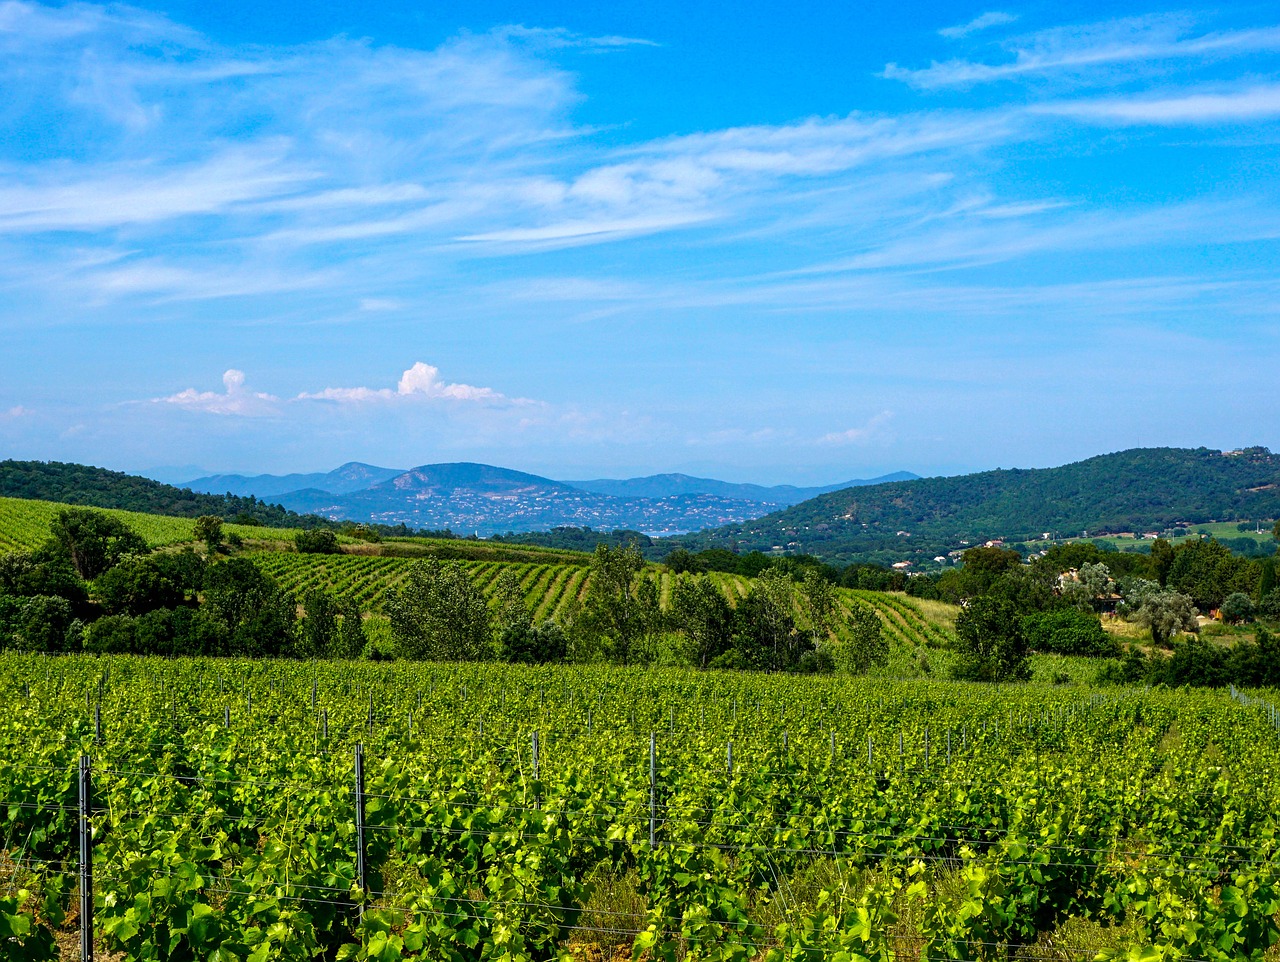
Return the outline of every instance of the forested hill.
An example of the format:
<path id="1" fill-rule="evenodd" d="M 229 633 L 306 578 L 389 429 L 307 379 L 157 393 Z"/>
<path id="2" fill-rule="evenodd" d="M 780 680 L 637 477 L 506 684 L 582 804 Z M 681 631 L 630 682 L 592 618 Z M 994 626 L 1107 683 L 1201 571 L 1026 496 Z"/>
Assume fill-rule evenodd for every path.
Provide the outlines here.
<path id="1" fill-rule="evenodd" d="M 244 522 L 247 518 L 272 527 L 309 527 L 329 523 L 313 516 L 302 516 L 279 505 L 268 504 L 252 496 L 202 494 L 140 477 L 96 467 L 71 463 L 5 460 L 0 462 L 0 496 L 50 501 L 104 508 L 113 508 L 180 517 L 215 515 Z"/>
<path id="2" fill-rule="evenodd" d="M 1280 516 L 1280 457 L 1260 447 L 1229 454 L 1208 449 L 1153 448 L 1122 451 L 1055 468 L 996 470 L 961 476 L 928 478 L 848 489 L 827 494 L 755 520 L 671 539 L 694 551 L 716 546 L 741 551 L 783 549 L 817 555 L 831 562 L 917 560 L 989 539 L 1030 540 L 1047 531 L 1065 537 L 1108 532 L 1161 530 L 1181 521 L 1190 522 L 1273 519 Z"/>

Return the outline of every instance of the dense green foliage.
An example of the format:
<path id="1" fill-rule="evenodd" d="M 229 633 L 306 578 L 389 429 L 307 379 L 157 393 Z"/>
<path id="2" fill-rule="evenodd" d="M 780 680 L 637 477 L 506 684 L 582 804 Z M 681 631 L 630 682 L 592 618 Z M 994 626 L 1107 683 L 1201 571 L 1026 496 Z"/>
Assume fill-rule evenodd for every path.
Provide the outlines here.
<path id="1" fill-rule="evenodd" d="M 47 958 L 55 931 L 73 941 L 76 760 L 92 758 L 95 932 L 101 953 L 124 959 L 434 960 L 535 962 L 572 957 L 798 962 L 822 959 L 1002 959 L 1262 960 L 1280 937 L 1280 818 L 1275 809 L 1280 773 L 1270 706 L 1239 703 L 1222 694 L 1129 690 L 1102 697 L 1090 691 L 620 669 L 61 658 L 0 655 L 0 686 L 11 698 L 0 724 L 0 832 L 11 883 L 0 909 L 10 957 Z M 368 892 L 357 887 L 353 743 L 364 743 Z"/>
<path id="2" fill-rule="evenodd" d="M 715 547 L 738 551 L 782 549 L 818 555 L 829 562 L 923 560 L 962 546 L 1000 537 L 1020 541 L 1038 538 L 1045 532 L 1077 535 L 1084 531 L 1158 531 L 1182 520 L 1275 518 L 1280 515 L 1280 457 L 1256 447 L 1234 457 L 1206 449 L 1132 449 L 1055 468 L 999 470 L 954 477 L 929 478 L 840 490 L 752 521 L 672 539 L 692 551 Z"/>
<path id="3" fill-rule="evenodd" d="M 278 527 L 304 527 L 328 523 L 313 516 L 301 516 L 278 505 L 268 504 L 252 496 L 219 495 L 203 494 L 120 472 L 72 463 L 6 460 L 0 462 L 0 496 L 192 518 L 203 515 L 218 516 Z"/>
<path id="4" fill-rule="evenodd" d="M 611 547 L 623 547 L 634 544 L 645 550 L 655 546 L 655 540 L 640 532 L 626 529 L 607 531 L 597 531 L 590 527 L 558 526 L 546 531 L 524 532 L 510 532 L 490 536 L 488 540 L 501 543 L 529 545 L 585 552 L 592 552 L 601 544 Z"/>

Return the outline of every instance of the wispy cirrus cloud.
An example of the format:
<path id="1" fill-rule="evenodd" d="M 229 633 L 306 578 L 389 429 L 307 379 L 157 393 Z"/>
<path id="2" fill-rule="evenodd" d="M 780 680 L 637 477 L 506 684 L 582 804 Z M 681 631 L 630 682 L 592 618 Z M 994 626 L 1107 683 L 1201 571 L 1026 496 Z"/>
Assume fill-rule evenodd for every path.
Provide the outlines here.
<path id="1" fill-rule="evenodd" d="M 139 332 L 161 330 L 177 351 L 206 350 L 216 328 L 239 368 L 286 342 L 297 352 L 298 381 L 261 391 L 235 380 L 221 390 L 109 387 L 155 400 L 126 409 L 155 429 L 272 432 L 281 445 L 375 437 L 421 452 L 446 437 L 450 452 L 515 445 L 666 443 L 847 456 L 878 426 L 816 420 L 812 410 L 898 411 L 899 434 L 916 422 L 910 398 L 856 388 L 885 369 L 883 360 L 848 375 L 840 401 L 818 396 L 805 355 L 868 357 L 900 330 L 926 330 L 954 345 L 972 329 L 993 343 L 1053 324 L 1055 338 L 1151 315 L 1174 327 L 1230 316 L 1261 330 L 1274 308 L 1274 271 L 1257 259 L 1279 222 L 1273 178 L 1160 176 L 1180 163 L 1181 142 L 1229 139 L 1208 124 L 1232 124 L 1231 138 L 1272 143 L 1280 27 L 1244 24 L 1245 14 L 1158 14 L 1009 34 L 1014 14 L 990 10 L 961 25 L 927 24 L 921 41 L 937 48 L 936 26 L 956 59 L 918 67 L 902 52 L 886 74 L 918 91 L 965 90 L 964 98 L 918 97 L 870 78 L 819 116 L 803 101 L 767 124 L 674 112 L 631 126 L 607 98 L 580 111 L 601 80 L 600 57 L 622 66 L 655 53 L 649 40 L 519 25 L 456 35 L 427 49 L 341 36 L 304 44 L 226 45 L 156 14 L 84 3 L 54 6 L 11 0 L 0 7 L 0 122 L 13 132 L 0 147 L 0 284 L 13 304 L 0 323 L 35 371 L 31 333 L 72 323 L 111 344 L 142 384 L 164 376 L 136 360 L 156 347 Z M 735 418 L 763 393 L 794 394 L 799 415 L 778 414 L 771 397 L 738 424 L 685 394 L 708 379 L 686 359 L 726 353 L 742 375 L 723 395 Z M 417 363 L 397 379 L 385 360 L 434 343 L 474 375 Z M 636 413 L 664 391 L 697 414 L 644 419 Z M 5 406 L 27 400 L 49 417 L 44 393 L 6 388 Z M 331 357 L 389 375 L 335 376 Z M 1252 271 L 1225 268 L 1249 244 Z M 114 343 L 120 331 L 135 332 L 130 356 Z M 1205 254 L 1235 244 L 1231 260 Z"/>
<path id="2" fill-rule="evenodd" d="M 1115 75 L 1104 68 L 1153 65 L 1177 61 L 1207 61 L 1280 50 L 1280 27 L 1270 26 L 1245 29 L 1192 33 L 1194 22 L 1184 15 L 1156 15 L 1147 17 L 1120 19 L 1076 26 L 1057 27 L 1010 39 L 1000 44 L 1012 58 L 997 62 L 963 59 L 932 62 L 928 67 L 912 68 L 890 62 L 881 75 L 924 91 L 952 87 L 966 88 L 1006 80 L 1067 76 L 1081 83 L 1113 81 Z"/>
<path id="3" fill-rule="evenodd" d="M 992 27 L 1007 25 L 1017 21 L 1017 15 L 1001 11 L 987 11 L 964 23 L 938 30 L 938 34 L 949 39 L 960 39 Z"/>
<path id="4" fill-rule="evenodd" d="M 1214 90 L 1195 90 L 1155 96 L 1145 95 L 1080 100 L 1036 105 L 1035 111 L 1093 122 L 1127 125 L 1197 125 L 1262 120 L 1280 116 L 1280 84 L 1259 84 L 1222 92 Z"/>
<path id="5" fill-rule="evenodd" d="M 843 430 L 828 433 L 820 437 L 816 443 L 823 445 L 843 446 L 864 443 L 874 438 L 892 420 L 893 412 L 885 410 L 875 415 L 862 425 Z"/>

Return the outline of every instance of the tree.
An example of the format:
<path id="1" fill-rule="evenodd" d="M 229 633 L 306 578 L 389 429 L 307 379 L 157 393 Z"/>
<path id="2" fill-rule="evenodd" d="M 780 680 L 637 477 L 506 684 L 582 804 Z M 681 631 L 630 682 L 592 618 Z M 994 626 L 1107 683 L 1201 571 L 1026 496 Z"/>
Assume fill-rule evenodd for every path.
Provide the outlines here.
<path id="1" fill-rule="evenodd" d="M 534 664 L 560 663 L 566 657 L 567 643 L 565 634 L 558 624 L 548 618 L 542 625 L 535 627 L 531 625 L 509 628 L 503 631 L 499 640 L 499 656 L 508 663 Z"/>
<path id="2" fill-rule="evenodd" d="M 341 617 L 336 635 L 333 640 L 328 653 L 330 657 L 342 659 L 358 659 L 364 651 L 369 639 L 364 627 L 362 612 L 354 602 L 348 600 L 339 606 Z"/>
<path id="3" fill-rule="evenodd" d="M 1007 600 L 979 597 L 970 602 L 956 618 L 959 659 L 953 673 L 959 679 L 976 681 L 1001 682 L 1027 680 L 1031 674 L 1027 642 L 1017 607 Z"/>
<path id="4" fill-rule="evenodd" d="M 526 601 L 524 592 L 519 579 L 510 569 L 505 569 L 499 576 L 494 591 L 493 600 L 495 628 L 499 636 L 508 631 L 524 631 L 532 628 L 533 616 Z"/>
<path id="5" fill-rule="evenodd" d="M 812 644 L 815 649 L 829 637 L 836 608 L 835 594 L 831 584 L 819 569 L 809 568 L 805 572 L 800 583 L 800 595 L 805 613 L 809 621 Z"/>
<path id="6" fill-rule="evenodd" d="M 581 609 L 571 624 L 576 660 L 589 660 L 599 653 L 617 664 L 628 664 L 639 651 L 632 651 L 653 625 L 654 614 L 639 596 L 640 575 L 645 563 L 638 547 L 633 543 L 623 547 L 612 548 L 605 544 L 597 545 L 591 564 L 589 588 Z"/>
<path id="7" fill-rule="evenodd" d="M 1128 614 L 1136 614 L 1150 596 L 1160 593 L 1162 589 L 1159 582 L 1142 578 L 1129 578 L 1120 583 L 1119 589 L 1122 599 L 1122 610 Z"/>
<path id="8" fill-rule="evenodd" d="M 386 605 L 397 655 L 406 658 L 446 661 L 471 661 L 484 659 L 492 654 L 490 611 L 482 594 L 463 565 L 456 562 L 442 563 L 432 559 L 414 563 L 401 586 L 389 593 Z"/>
<path id="9" fill-rule="evenodd" d="M 1238 624 L 1252 620 L 1255 614 L 1255 607 L 1251 598 L 1247 594 L 1236 592 L 1229 595 L 1223 600 L 1220 610 L 1224 622 Z"/>
<path id="10" fill-rule="evenodd" d="M 136 619 L 127 615 L 115 614 L 102 617 L 90 624 L 84 632 L 83 646 L 86 651 L 101 654 L 129 654 L 140 653 L 136 641 Z"/>
<path id="11" fill-rule="evenodd" d="M 73 603 L 86 601 L 88 597 L 87 587 L 63 552 L 42 549 L 36 552 L 16 552 L 0 555 L 0 593 L 18 597 L 29 597 L 40 595 L 64 597 Z"/>
<path id="12" fill-rule="evenodd" d="M 672 588 L 671 617 L 675 628 L 686 636 L 692 644 L 694 660 L 699 667 L 706 668 L 712 661 L 726 652 L 732 644 L 733 611 L 723 593 L 707 576 L 678 576 Z"/>
<path id="13" fill-rule="evenodd" d="M 315 529 L 299 531 L 295 537 L 295 550 L 300 553 L 331 554 L 339 553 L 338 539 L 335 533 L 330 530 L 317 528 Z"/>
<path id="14" fill-rule="evenodd" d="M 206 515 L 197 518 L 193 528 L 193 537 L 197 540 L 205 543 L 208 554 L 211 556 L 217 553 L 222 543 L 223 538 L 222 529 L 223 520 L 220 516 Z"/>
<path id="15" fill-rule="evenodd" d="M 998 577 L 984 594 L 989 597 L 1003 599 L 1015 605 L 1020 612 L 1025 613 L 1048 610 L 1069 603 L 1058 595 L 1058 582 L 1057 573 L 1047 566 L 1021 566 L 1010 569 Z"/>
<path id="16" fill-rule="evenodd" d="M 180 588 L 185 595 L 189 594 L 194 597 L 203 589 L 207 562 L 189 546 L 178 552 L 167 552 L 154 554 L 149 558 L 164 574 Z"/>
<path id="17" fill-rule="evenodd" d="M 1166 581 L 1167 588 L 1189 596 L 1194 604 L 1203 610 L 1218 608 L 1227 595 L 1238 591 L 1252 594 L 1259 572 L 1257 565 L 1246 559 L 1233 555 L 1227 547 L 1211 538 L 1187 542 L 1177 548 Z"/>
<path id="18" fill-rule="evenodd" d="M 293 645 L 293 635 L 296 619 L 296 606 L 292 598 L 279 589 L 275 582 L 248 559 L 233 558 L 210 566 L 206 575 L 203 612 L 218 622 L 227 632 L 227 654 L 255 657 L 271 657 L 291 654 Z"/>
<path id="19" fill-rule="evenodd" d="M 54 653 L 80 648 L 82 643 L 79 634 L 81 623 L 75 619 L 71 604 L 64 598 L 49 596 L 36 596 L 24 600 L 17 614 L 14 647 L 24 651 Z"/>
<path id="20" fill-rule="evenodd" d="M 1150 556 L 1150 562 L 1153 575 L 1162 588 L 1166 585 L 1169 571 L 1173 563 L 1174 549 L 1171 543 L 1163 538 L 1158 538 L 1152 541 Z"/>
<path id="21" fill-rule="evenodd" d="M 677 548 L 663 559 L 663 563 L 673 574 L 694 573 L 704 570 L 697 557 L 684 548 Z"/>
<path id="22" fill-rule="evenodd" d="M 1276 562 L 1274 558 L 1266 558 L 1259 561 L 1260 571 L 1256 597 L 1259 601 L 1277 587 Z"/>
<path id="23" fill-rule="evenodd" d="M 757 577 L 747 595 L 739 604 L 734 614 L 734 646 L 746 666 L 763 670 L 780 671 L 795 667 L 803 649 L 793 618 L 794 584 L 789 576 L 776 568 L 769 568 Z"/>
<path id="24" fill-rule="evenodd" d="M 328 657 L 333 649 L 338 631 L 338 609 L 332 597 L 326 592 L 319 590 L 311 590 L 304 596 L 303 605 L 305 616 L 300 625 L 296 654 L 304 658 L 321 658 Z"/>
<path id="25" fill-rule="evenodd" d="M 1078 590 L 1078 603 L 1092 611 L 1098 610 L 1100 601 L 1111 595 L 1115 588 L 1110 569 L 1105 563 L 1085 563 L 1077 571 L 1077 580 L 1075 584 Z"/>
<path id="26" fill-rule="evenodd" d="M 67 558 L 81 578 L 90 582 L 129 554 L 146 554 L 150 550 L 144 539 L 117 518 L 103 512 L 84 509 L 66 509 L 59 512 L 50 524 L 53 548 Z"/>
<path id="27" fill-rule="evenodd" d="M 155 609 L 176 607 L 186 599 L 184 589 L 151 557 L 144 557 L 119 564 L 102 574 L 94 584 L 94 592 L 110 614 L 138 616 Z"/>
<path id="28" fill-rule="evenodd" d="M 1137 620 L 1151 631 L 1153 641 L 1158 645 L 1166 646 L 1174 635 L 1182 631 L 1195 632 L 1198 627 L 1195 606 L 1189 596 L 1172 591 L 1162 591 L 1151 595 L 1145 599 L 1137 614 Z"/>
<path id="29" fill-rule="evenodd" d="M 1261 599 L 1258 606 L 1258 614 L 1266 619 L 1274 621 L 1280 621 L 1280 588 L 1274 588 Z"/>
<path id="30" fill-rule="evenodd" d="M 846 637 L 837 648 L 835 657 L 836 667 L 853 674 L 865 674 L 871 667 L 887 664 L 889 656 L 889 646 L 879 618 L 871 607 L 859 602 L 853 606 L 846 624 Z"/>

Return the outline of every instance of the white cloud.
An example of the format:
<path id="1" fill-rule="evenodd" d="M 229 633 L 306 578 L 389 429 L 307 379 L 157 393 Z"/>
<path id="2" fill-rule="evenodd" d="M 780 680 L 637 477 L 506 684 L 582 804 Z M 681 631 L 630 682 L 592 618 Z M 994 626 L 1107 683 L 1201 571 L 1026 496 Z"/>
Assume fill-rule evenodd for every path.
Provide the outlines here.
<path id="1" fill-rule="evenodd" d="M 445 382 L 440 378 L 438 368 L 423 362 L 417 362 L 403 373 L 395 389 L 360 387 L 348 388 L 332 387 L 316 392 L 302 392 L 296 399 L 301 401 L 320 400 L 344 403 L 359 403 L 401 401 L 418 399 L 477 402 L 501 402 L 523 404 L 534 403 L 524 399 L 512 399 L 488 387 L 478 387 L 466 384 Z"/>
<path id="2" fill-rule="evenodd" d="M 872 417 L 864 425 L 826 434 L 816 440 L 818 444 L 839 446 L 864 443 L 875 437 L 892 418 L 892 412 L 886 410 Z"/>
<path id="3" fill-rule="evenodd" d="M 284 159 L 283 144 L 267 144 L 227 149 L 200 161 L 165 169 L 148 160 L 94 166 L 50 164 L 30 169 L 9 171 L 0 190 L 0 232 L 91 231 L 133 225 L 150 224 L 182 217 L 229 212 L 239 205 L 292 193 L 314 176 Z"/>
<path id="4" fill-rule="evenodd" d="M 220 415 L 259 417 L 276 413 L 278 398 L 269 394 L 245 390 L 245 372 L 235 369 L 229 369 L 223 374 L 224 392 L 200 391 L 192 387 L 171 396 L 152 399 L 152 403 L 174 405 L 185 409 Z"/>
<path id="5" fill-rule="evenodd" d="M 959 39 L 991 27 L 1005 25 L 1015 22 L 1018 18 L 1016 15 L 1000 11 L 989 11 L 981 14 L 968 22 L 939 30 L 939 35 L 949 39 Z"/>
<path id="6" fill-rule="evenodd" d="M 0 419 L 11 420 L 16 420 L 33 415 L 35 411 L 22 405 L 16 405 L 0 413 Z"/>
<path id="7" fill-rule="evenodd" d="M 1209 60 L 1280 49 L 1280 26 L 1186 35 L 1191 25 L 1184 16 L 1163 16 L 1115 20 L 1079 26 L 1053 28 L 1013 39 L 1002 45 L 1014 56 L 1011 61 L 992 63 L 958 59 L 943 62 L 933 61 L 929 67 L 913 69 L 889 62 L 881 75 L 925 90 L 949 87 L 967 87 L 1002 80 L 1050 75 L 1094 75 L 1100 80 L 1111 80 L 1110 75 L 1099 71 L 1105 67 L 1192 59 Z"/>
<path id="8" fill-rule="evenodd" d="M 1108 98 L 1036 105 L 1035 111 L 1102 123 L 1145 125 L 1196 125 L 1261 120 L 1280 116 L 1280 84 L 1254 86 L 1229 92 L 1193 92 L 1170 96 L 1143 96 Z"/>

